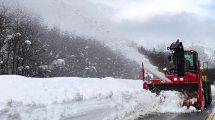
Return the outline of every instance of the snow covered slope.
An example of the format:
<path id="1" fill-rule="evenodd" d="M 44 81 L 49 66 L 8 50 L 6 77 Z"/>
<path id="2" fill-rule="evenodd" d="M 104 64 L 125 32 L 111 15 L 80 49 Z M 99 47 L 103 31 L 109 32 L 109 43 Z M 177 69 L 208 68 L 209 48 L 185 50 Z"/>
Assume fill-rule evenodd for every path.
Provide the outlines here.
<path id="1" fill-rule="evenodd" d="M 137 48 L 138 46 L 137 42 L 133 41 L 133 38 L 128 37 L 126 33 L 120 32 L 118 23 L 113 22 L 110 17 L 112 12 L 108 8 L 104 8 L 96 3 L 89 0 L 77 0 L 79 1 L 71 0 L 15 0 L 8 1 L 4 1 L 12 8 L 16 8 L 18 6 L 27 10 L 27 11 L 35 13 L 39 15 L 46 25 L 51 26 L 49 27 L 55 26 L 59 27 L 61 30 L 66 31 L 74 35 L 80 36 L 84 38 L 91 39 L 95 39 L 102 42 L 106 46 L 107 46 L 112 50 L 117 53 L 119 53 L 124 56 L 128 59 L 137 62 L 141 68 L 143 61 L 146 71 L 151 73 L 155 76 L 161 79 L 166 80 L 164 74 L 158 71 L 157 67 L 151 64 L 147 57 L 139 53 Z M 148 42 L 146 41 L 145 45 L 148 46 Z M 137 41 L 142 41 L 142 37 L 141 40 Z"/>
<path id="2" fill-rule="evenodd" d="M 180 106 L 181 99 L 179 93 L 171 91 L 162 92 L 160 97 L 150 92 L 142 89 L 142 80 L 126 80 L 110 78 L 105 78 L 101 79 L 97 78 L 78 78 L 74 77 L 54 78 L 28 78 L 20 76 L 5 76 L 0 76 L 0 119 L 3 120 L 72 120 L 116 120 L 121 120 L 132 119 L 136 118 L 140 115 L 144 115 L 153 112 L 187 112 L 194 111 L 194 109 L 190 109 L 188 110 Z"/>

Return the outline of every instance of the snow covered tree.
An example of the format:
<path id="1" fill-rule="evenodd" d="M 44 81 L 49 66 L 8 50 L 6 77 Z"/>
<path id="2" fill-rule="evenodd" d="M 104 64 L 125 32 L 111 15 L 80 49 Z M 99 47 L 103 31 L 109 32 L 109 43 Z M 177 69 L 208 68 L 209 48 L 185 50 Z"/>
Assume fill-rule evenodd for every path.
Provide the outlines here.
<path id="1" fill-rule="evenodd" d="M 1 33 L 0 37 L 0 41 L 1 65 L 1 74 L 22 74 L 22 69 L 20 68 L 24 68 L 25 65 L 30 66 L 29 59 L 36 54 L 41 53 L 42 48 L 39 44 L 38 37 L 40 32 L 39 32 L 42 26 L 41 25 L 40 20 L 35 17 L 28 14 L 26 14 L 26 12 L 21 9 L 15 9 L 15 12 L 14 10 L 4 6 L 5 7 L 1 7 L 0 12 L 0 29 Z"/>
<path id="2" fill-rule="evenodd" d="M 0 69 L 0 74 L 16 74 L 28 76 L 43 77 L 69 76 L 84 77 L 107 77 L 128 78 L 139 79 L 139 72 L 140 68 L 134 61 L 130 61 L 125 58 L 118 52 L 113 51 L 102 43 L 95 40 L 88 39 L 73 35 L 62 31 L 58 27 L 49 28 L 41 23 L 40 17 L 32 13 L 29 13 L 22 9 L 16 8 L 12 9 L 8 7 L 0 7 Z"/>

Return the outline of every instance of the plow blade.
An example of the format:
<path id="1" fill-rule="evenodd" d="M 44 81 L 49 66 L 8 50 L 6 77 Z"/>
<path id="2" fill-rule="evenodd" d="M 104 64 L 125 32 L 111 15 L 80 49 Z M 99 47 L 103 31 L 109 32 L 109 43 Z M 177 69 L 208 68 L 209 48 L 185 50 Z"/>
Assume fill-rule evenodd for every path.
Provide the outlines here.
<path id="1" fill-rule="evenodd" d="M 181 92 L 186 91 L 198 91 L 198 85 L 197 83 L 195 84 L 148 84 L 149 90 L 158 94 L 159 94 L 160 91 L 168 91 L 166 90 L 171 91 L 177 91 Z"/>

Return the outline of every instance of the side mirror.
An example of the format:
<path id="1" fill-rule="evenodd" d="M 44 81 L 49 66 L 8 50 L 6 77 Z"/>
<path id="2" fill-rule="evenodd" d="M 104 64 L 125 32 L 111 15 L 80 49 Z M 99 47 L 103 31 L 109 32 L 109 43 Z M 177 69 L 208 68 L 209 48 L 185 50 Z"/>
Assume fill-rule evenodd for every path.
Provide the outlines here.
<path id="1" fill-rule="evenodd" d="M 172 58 L 170 54 L 168 57 L 168 61 L 172 61 Z"/>

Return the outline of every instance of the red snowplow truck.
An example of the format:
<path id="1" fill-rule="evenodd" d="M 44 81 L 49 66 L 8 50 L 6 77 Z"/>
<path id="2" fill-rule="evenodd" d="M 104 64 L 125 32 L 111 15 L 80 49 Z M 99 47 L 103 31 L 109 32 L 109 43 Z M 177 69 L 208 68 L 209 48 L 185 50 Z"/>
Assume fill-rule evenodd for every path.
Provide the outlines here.
<path id="1" fill-rule="evenodd" d="M 169 65 L 168 69 L 167 67 L 163 69 L 165 72 L 165 78 L 168 80 L 154 79 L 148 80 L 144 80 L 144 66 L 142 63 L 143 84 L 143 88 L 147 90 L 149 90 L 158 94 L 162 91 L 178 91 L 182 93 L 183 99 L 183 106 L 193 106 L 201 111 L 209 105 L 210 105 L 212 100 L 211 87 L 209 81 L 207 80 L 207 76 L 203 75 L 203 68 L 200 64 L 199 58 L 198 57 L 198 53 L 194 50 L 184 50 L 183 44 L 177 40 L 177 42 L 173 42 L 167 49 L 171 51 L 171 55 L 168 56 L 168 61 Z"/>

